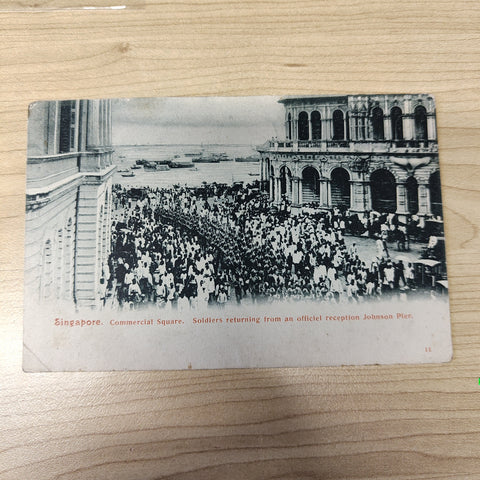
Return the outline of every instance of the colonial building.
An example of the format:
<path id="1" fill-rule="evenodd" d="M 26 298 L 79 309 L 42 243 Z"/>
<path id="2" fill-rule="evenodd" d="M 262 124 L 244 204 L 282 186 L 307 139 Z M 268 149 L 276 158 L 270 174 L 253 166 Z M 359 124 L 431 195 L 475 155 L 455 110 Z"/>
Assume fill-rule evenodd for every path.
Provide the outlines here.
<path id="1" fill-rule="evenodd" d="M 99 282 L 108 259 L 110 247 L 111 205 L 112 177 L 115 167 L 112 163 L 111 132 L 111 105 L 109 100 L 42 101 L 31 105 L 29 114 L 26 202 L 25 279 L 26 301 L 34 305 L 39 302 L 53 303 L 63 301 L 82 306 L 95 306 L 98 302 Z"/>
<path id="2" fill-rule="evenodd" d="M 285 140 L 272 139 L 258 149 L 261 155 L 261 178 L 263 187 L 268 191 L 272 200 L 279 204 L 284 196 L 295 205 L 314 203 L 325 209 L 337 207 L 360 213 L 372 210 L 403 215 L 416 214 L 422 217 L 442 214 L 434 99 L 427 95 L 341 95 L 335 96 L 314 96 L 286 97 L 279 100 L 285 107 Z"/>

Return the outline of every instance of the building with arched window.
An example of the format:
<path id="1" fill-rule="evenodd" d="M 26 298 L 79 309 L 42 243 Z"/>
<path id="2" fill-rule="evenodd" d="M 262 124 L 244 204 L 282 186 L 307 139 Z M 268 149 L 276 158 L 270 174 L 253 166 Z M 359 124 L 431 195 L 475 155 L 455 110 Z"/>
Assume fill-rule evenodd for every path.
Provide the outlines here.
<path id="1" fill-rule="evenodd" d="M 360 213 L 372 210 L 401 215 L 415 214 L 423 218 L 430 215 L 442 215 L 434 99 L 426 94 L 412 95 L 379 95 L 311 96 L 283 97 L 280 101 L 285 107 L 286 140 L 273 140 L 257 148 L 261 155 L 261 179 L 264 190 L 269 192 L 271 199 L 278 204 L 285 197 L 297 206 L 314 203 L 325 209 L 336 207 Z"/>
<path id="2" fill-rule="evenodd" d="M 25 271 L 25 298 L 36 305 L 40 302 L 56 303 L 62 301 L 80 306 L 94 306 L 98 304 L 99 281 L 106 266 L 110 249 L 109 237 L 111 226 L 112 178 L 115 168 L 112 164 L 111 131 L 111 100 L 77 100 L 40 102 L 31 105 L 29 115 L 26 202 Z"/>

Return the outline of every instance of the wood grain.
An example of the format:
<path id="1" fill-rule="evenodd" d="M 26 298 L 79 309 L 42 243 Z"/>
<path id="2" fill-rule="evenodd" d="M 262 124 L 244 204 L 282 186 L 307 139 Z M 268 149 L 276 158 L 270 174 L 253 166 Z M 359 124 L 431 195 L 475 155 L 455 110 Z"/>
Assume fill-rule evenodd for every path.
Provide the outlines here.
<path id="1" fill-rule="evenodd" d="M 176 2 L 144 1 L 144 7 L 116 11 L 0 12 L 0 155 L 0 476 L 1 480 L 162 479 L 467 479 L 480 479 L 480 410 L 479 405 L 480 311 L 480 3 L 476 0 L 442 1 L 388 0 L 364 2 L 352 0 L 255 1 L 185 0 Z M 310 94 L 427 92 L 436 96 L 440 159 L 445 212 L 454 351 L 454 361 L 445 365 L 122 373 L 24 374 L 21 369 L 25 168 L 27 107 L 33 100 L 50 99 L 184 95 Z M 9 2 L 17 7 L 28 2 Z"/>

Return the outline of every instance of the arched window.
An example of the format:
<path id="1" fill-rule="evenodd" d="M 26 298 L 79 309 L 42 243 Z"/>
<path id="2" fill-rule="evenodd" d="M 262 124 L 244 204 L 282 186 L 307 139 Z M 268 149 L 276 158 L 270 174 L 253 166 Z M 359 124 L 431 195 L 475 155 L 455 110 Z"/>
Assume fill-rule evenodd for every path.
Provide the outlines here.
<path id="1" fill-rule="evenodd" d="M 403 125 L 402 110 L 398 107 L 394 106 L 390 112 L 391 120 L 391 124 L 392 140 L 396 141 L 403 140 Z"/>
<path id="2" fill-rule="evenodd" d="M 415 132 L 415 139 L 421 141 L 425 141 L 428 139 L 427 120 L 426 108 L 420 105 L 415 108 L 414 112 Z"/>
<path id="3" fill-rule="evenodd" d="M 299 113 L 298 122 L 298 139 L 301 140 L 309 140 L 309 118 L 307 112 L 303 111 Z"/>
<path id="4" fill-rule="evenodd" d="M 340 110 L 335 110 L 333 113 L 333 140 L 342 140 L 345 138 L 344 135 L 344 116 L 342 111 Z"/>
<path id="5" fill-rule="evenodd" d="M 290 140 L 292 139 L 292 118 L 291 113 L 288 114 L 287 127 L 287 139 Z"/>
<path id="6" fill-rule="evenodd" d="M 312 140 L 317 140 L 321 139 L 322 134 L 321 127 L 321 116 L 319 112 L 314 110 L 311 114 L 312 134 Z"/>
<path id="7" fill-rule="evenodd" d="M 370 180 L 371 189 L 372 207 L 376 212 L 393 213 L 396 211 L 396 186 L 395 177 L 388 170 L 380 169 L 372 173 Z"/>
<path id="8" fill-rule="evenodd" d="M 331 202 L 333 207 L 348 208 L 350 207 L 350 177 L 347 171 L 343 168 L 335 168 L 331 174 Z"/>
<path id="9" fill-rule="evenodd" d="M 280 171 L 281 196 L 282 195 L 287 195 L 289 196 L 292 189 L 291 188 L 291 173 L 288 167 L 283 166 Z"/>
<path id="10" fill-rule="evenodd" d="M 302 203 L 308 203 L 319 202 L 320 198 L 319 183 L 319 173 L 315 168 L 311 167 L 306 167 L 302 172 Z"/>
<path id="11" fill-rule="evenodd" d="M 373 140 L 384 140 L 384 127 L 383 110 L 379 107 L 375 107 L 372 111 L 372 120 Z"/>

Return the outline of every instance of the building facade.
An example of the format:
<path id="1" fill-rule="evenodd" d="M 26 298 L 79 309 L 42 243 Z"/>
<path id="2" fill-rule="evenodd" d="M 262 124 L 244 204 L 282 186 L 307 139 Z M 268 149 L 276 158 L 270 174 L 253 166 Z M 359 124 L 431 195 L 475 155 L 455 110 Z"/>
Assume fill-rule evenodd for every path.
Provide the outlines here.
<path id="1" fill-rule="evenodd" d="M 99 281 L 107 264 L 110 248 L 112 189 L 112 178 L 115 168 L 112 164 L 111 129 L 111 100 L 42 101 L 31 105 L 29 114 L 26 201 L 25 276 L 25 299 L 35 304 L 39 302 L 67 302 L 82 307 L 93 307 L 99 304 Z"/>
<path id="2" fill-rule="evenodd" d="M 275 203 L 280 203 L 285 197 L 296 206 L 313 203 L 325 209 L 336 207 L 349 210 L 354 213 L 362 213 L 374 210 L 380 212 L 395 213 L 403 217 L 409 214 L 415 214 L 422 218 L 442 215 L 439 168 L 434 99 L 428 95 L 348 95 L 344 96 L 286 97 L 279 101 L 285 106 L 285 140 L 274 139 L 257 148 L 261 156 L 261 183 Z"/>

